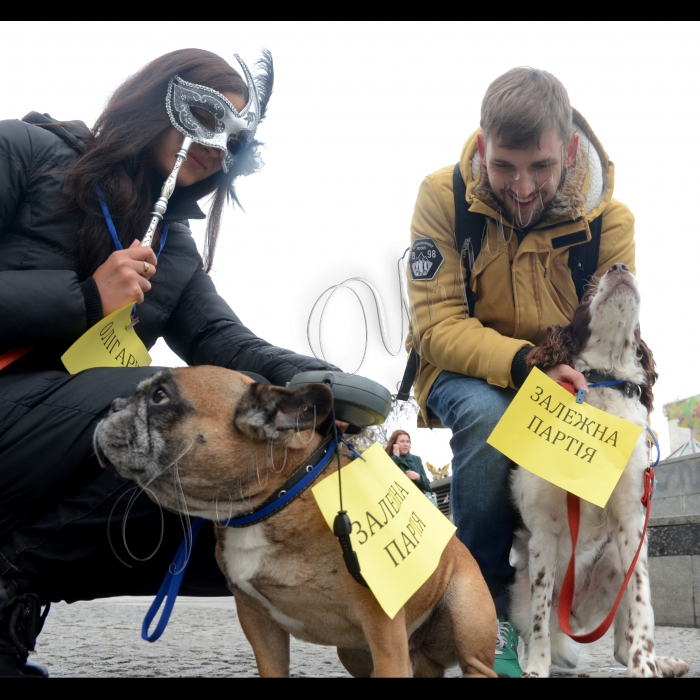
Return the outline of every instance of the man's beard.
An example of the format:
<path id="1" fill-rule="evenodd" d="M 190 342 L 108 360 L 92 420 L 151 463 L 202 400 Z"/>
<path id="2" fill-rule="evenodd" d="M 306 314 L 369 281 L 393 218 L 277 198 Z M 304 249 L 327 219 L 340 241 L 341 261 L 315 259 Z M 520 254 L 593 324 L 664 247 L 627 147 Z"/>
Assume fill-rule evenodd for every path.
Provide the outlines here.
<path id="1" fill-rule="evenodd" d="M 508 194 L 513 191 L 504 187 L 499 193 L 494 193 L 498 201 L 508 214 L 508 216 L 515 226 L 525 229 L 530 228 L 540 222 L 546 216 L 549 206 L 554 199 L 556 192 L 552 193 L 546 199 L 541 187 L 535 194 L 533 203 L 531 209 L 525 213 L 518 202 Z"/>
<path id="2" fill-rule="evenodd" d="M 517 201 L 509 193 L 518 194 L 506 186 L 498 193 L 494 192 L 494 196 L 507 213 L 509 218 L 516 227 L 523 229 L 530 229 L 546 218 L 549 210 L 557 195 L 562 189 L 566 181 L 569 169 L 563 169 L 557 188 L 552 192 L 548 194 L 545 188 L 546 182 L 541 185 L 534 195 L 534 201 L 531 211 L 524 212 Z"/>

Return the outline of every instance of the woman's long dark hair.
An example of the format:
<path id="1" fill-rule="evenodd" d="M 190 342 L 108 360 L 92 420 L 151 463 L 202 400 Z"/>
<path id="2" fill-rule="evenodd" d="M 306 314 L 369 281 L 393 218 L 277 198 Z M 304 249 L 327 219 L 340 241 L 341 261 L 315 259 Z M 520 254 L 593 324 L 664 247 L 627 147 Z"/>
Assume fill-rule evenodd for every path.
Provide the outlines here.
<path id="1" fill-rule="evenodd" d="M 405 430 L 397 429 L 392 434 L 387 444 L 386 451 L 389 456 L 393 456 L 393 448 L 396 442 L 401 435 L 406 435 L 410 441 L 410 436 Z"/>
<path id="2" fill-rule="evenodd" d="M 80 277 L 88 277 L 105 261 L 113 249 L 96 193 L 96 182 L 100 185 L 123 246 L 127 247 L 145 233 L 156 194 L 152 190 L 152 171 L 149 161 L 151 148 L 160 135 L 172 126 L 165 107 L 165 101 L 168 82 L 176 74 L 188 81 L 207 86 L 221 92 L 232 92 L 248 100 L 248 87 L 240 74 L 218 55 L 200 49 L 184 49 L 171 52 L 154 60 L 128 79 L 114 92 L 95 125 L 84 154 L 78 158 L 67 174 L 67 184 L 70 193 L 69 208 L 77 208 L 84 213 L 79 233 Z M 202 189 L 200 196 L 215 192 L 207 223 L 204 256 L 204 269 L 210 271 L 217 240 L 223 206 L 229 194 L 234 196 L 232 184 L 237 172 L 233 167 L 226 175 L 221 171 L 205 180 L 211 187 Z M 268 61 L 270 74 L 273 68 L 267 51 L 262 62 Z"/>

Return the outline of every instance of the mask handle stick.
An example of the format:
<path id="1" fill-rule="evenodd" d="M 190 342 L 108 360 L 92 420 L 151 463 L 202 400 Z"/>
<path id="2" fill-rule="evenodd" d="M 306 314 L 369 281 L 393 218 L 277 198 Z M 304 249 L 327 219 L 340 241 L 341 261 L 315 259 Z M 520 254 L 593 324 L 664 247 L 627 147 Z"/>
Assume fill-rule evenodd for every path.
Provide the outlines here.
<path id="1" fill-rule="evenodd" d="M 174 167 L 170 174 L 163 184 L 160 196 L 154 205 L 154 209 L 151 221 L 141 244 L 143 246 L 150 246 L 158 224 L 162 220 L 167 208 L 169 199 L 174 191 L 178 174 L 181 167 L 187 158 L 187 154 L 193 142 L 190 137 L 185 136 L 180 149 L 177 154 Z"/>
<path id="2" fill-rule="evenodd" d="M 151 221 L 142 241 L 141 246 L 151 246 L 158 223 L 162 220 L 167 208 L 169 199 L 174 191 L 178 174 L 181 167 L 187 158 L 187 153 L 193 142 L 190 137 L 186 136 L 183 139 L 182 145 L 176 156 L 175 164 L 170 174 L 163 184 L 161 191 L 161 195 L 155 203 Z M 136 314 L 136 307 L 134 305 L 131 316 L 131 322 L 127 325 L 127 330 L 131 329 L 139 322 L 139 318 Z"/>

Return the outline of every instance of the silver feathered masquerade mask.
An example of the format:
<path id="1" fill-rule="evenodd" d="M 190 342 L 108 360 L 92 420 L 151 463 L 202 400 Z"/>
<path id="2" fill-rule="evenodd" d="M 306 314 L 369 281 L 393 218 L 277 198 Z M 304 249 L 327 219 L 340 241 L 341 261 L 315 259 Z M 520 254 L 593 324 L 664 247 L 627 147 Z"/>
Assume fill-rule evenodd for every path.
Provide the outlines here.
<path id="1" fill-rule="evenodd" d="M 249 92 L 248 102 L 240 114 L 224 95 L 208 87 L 187 82 L 176 75 L 169 81 L 166 98 L 166 108 L 172 124 L 184 136 L 182 145 L 176 156 L 175 165 L 162 187 L 160 196 L 155 203 L 151 221 L 142 241 L 142 245 L 151 245 L 158 223 L 162 220 L 175 187 L 179 170 L 186 159 L 190 146 L 194 142 L 223 151 L 222 169 L 226 174 L 230 173 L 229 185 L 231 194 L 235 198 L 233 183 L 236 177 L 253 173 L 262 167 L 263 163 L 258 153 L 259 142 L 254 138 L 257 126 L 264 118 L 274 82 L 273 58 L 268 50 L 263 50 L 261 59 L 256 62 L 257 76 L 253 78 L 247 66 L 238 55 L 234 54 L 244 72 Z M 204 110 L 213 116 L 213 130 L 201 123 L 193 112 L 193 108 Z"/>
<path id="2" fill-rule="evenodd" d="M 249 100 L 240 113 L 223 94 L 211 88 L 188 82 L 176 75 L 169 82 L 166 99 L 166 108 L 172 124 L 185 136 L 200 144 L 223 151 L 222 166 L 224 173 L 228 173 L 236 162 L 237 175 L 249 174 L 260 169 L 263 164 L 257 151 L 258 142 L 254 139 L 256 128 L 263 118 L 272 87 L 273 77 L 271 57 L 267 51 L 258 65 L 262 64 L 262 80 L 254 80 L 247 66 L 238 55 L 234 54 L 244 73 L 249 92 Z M 193 113 L 193 109 L 206 110 L 213 118 L 213 131 L 202 124 Z"/>

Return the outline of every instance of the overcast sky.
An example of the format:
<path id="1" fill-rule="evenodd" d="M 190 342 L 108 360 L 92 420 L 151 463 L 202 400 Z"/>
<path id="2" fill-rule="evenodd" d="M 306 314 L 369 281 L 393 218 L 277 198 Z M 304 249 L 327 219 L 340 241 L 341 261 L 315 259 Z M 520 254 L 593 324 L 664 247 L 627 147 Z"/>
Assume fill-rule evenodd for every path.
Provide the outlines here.
<path id="1" fill-rule="evenodd" d="M 636 215 L 637 271 L 643 299 L 642 334 L 656 358 L 660 375 L 652 424 L 660 434 L 663 454 L 668 453 L 668 435 L 662 404 L 700 393 L 696 338 L 700 247 L 694 195 L 700 158 L 697 134 L 700 53 L 698 23 L 575 22 L 419 23 L 262 23 L 210 22 L 2 23 L 0 118 L 20 118 L 31 110 L 93 124 L 112 90 L 151 59 L 177 48 L 196 47 L 215 51 L 235 65 L 234 51 L 252 65 L 263 46 L 272 50 L 276 72 L 275 91 L 258 137 L 267 143 L 264 171 L 240 181 L 239 194 L 246 211 L 229 212 L 224 221 L 213 277 L 217 287 L 246 324 L 270 342 L 307 353 L 306 323 L 314 301 L 326 288 L 349 277 L 364 276 L 378 288 L 386 304 L 393 347 L 399 346 L 400 323 L 396 263 L 409 242 L 409 226 L 418 187 L 425 174 L 457 161 L 466 138 L 478 126 L 480 102 L 490 81 L 517 64 L 547 69 L 564 82 L 573 105 L 588 119 L 616 166 L 615 193 Z M 331 303 L 323 332 L 328 359 L 348 370 L 356 367 L 363 353 L 364 326 L 356 298 L 344 291 Z M 370 296 L 358 287 L 370 323 L 368 355 L 360 372 L 394 389 L 403 372 L 405 356 L 391 357 L 382 346 Z M 414 452 L 437 465 L 449 461 L 448 431 L 413 431 Z M 152 352 L 155 364 L 180 363 L 163 343 Z"/>

